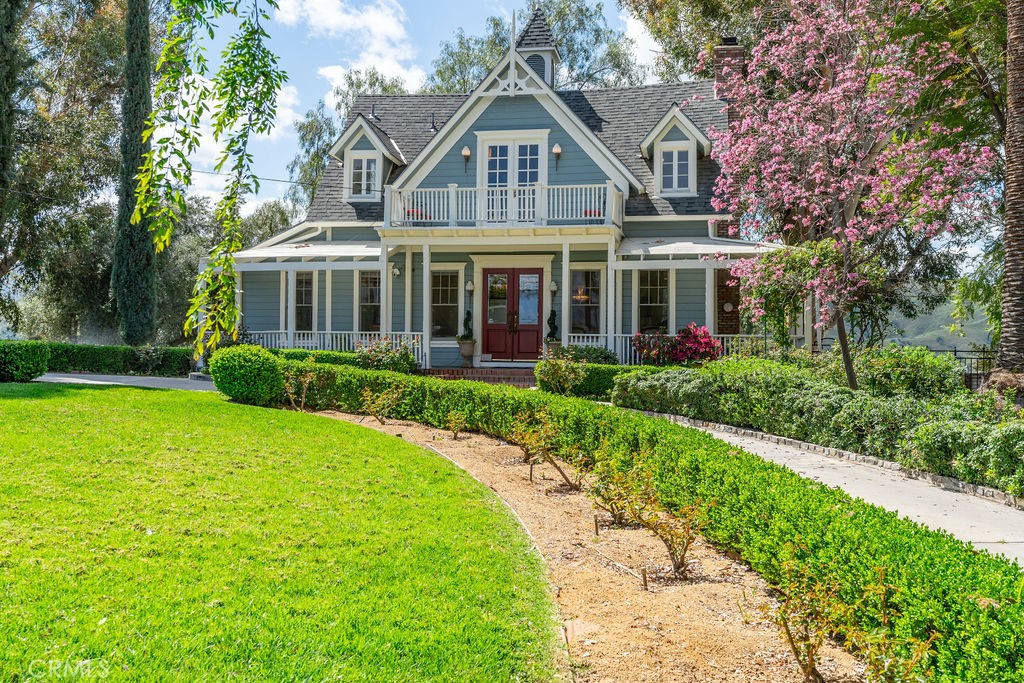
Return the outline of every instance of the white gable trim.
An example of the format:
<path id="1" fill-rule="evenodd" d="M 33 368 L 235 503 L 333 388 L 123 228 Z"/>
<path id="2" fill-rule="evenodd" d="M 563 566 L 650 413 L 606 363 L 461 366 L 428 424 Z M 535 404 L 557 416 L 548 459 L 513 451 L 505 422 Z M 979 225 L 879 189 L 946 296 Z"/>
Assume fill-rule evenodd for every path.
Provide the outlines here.
<path id="1" fill-rule="evenodd" d="M 381 142 L 379 135 L 372 127 L 362 114 L 357 114 L 352 124 L 342 134 L 330 149 L 328 154 L 342 161 L 340 153 L 350 144 L 356 140 L 359 133 L 364 134 L 382 155 L 397 165 L 405 165 L 406 161 L 397 144 L 394 140 L 390 140 L 400 154 L 397 158 Z"/>
<path id="2" fill-rule="evenodd" d="M 641 151 L 645 159 L 651 159 L 654 145 L 664 137 L 673 125 L 677 125 L 697 143 L 701 153 L 705 155 L 709 153 L 711 146 L 711 141 L 677 106 L 673 106 L 670 110 L 651 130 L 641 143 Z"/>
<path id="3" fill-rule="evenodd" d="M 449 149 L 448 145 L 462 137 L 497 96 L 533 95 L 541 105 L 581 147 L 596 164 L 624 191 L 629 185 L 642 192 L 645 186 L 572 111 L 564 101 L 525 62 L 521 56 L 513 51 L 504 57 L 459 108 L 440 132 L 427 145 L 395 183 L 395 189 L 416 187 Z M 515 79 L 506 76 L 511 59 L 518 66 Z"/>

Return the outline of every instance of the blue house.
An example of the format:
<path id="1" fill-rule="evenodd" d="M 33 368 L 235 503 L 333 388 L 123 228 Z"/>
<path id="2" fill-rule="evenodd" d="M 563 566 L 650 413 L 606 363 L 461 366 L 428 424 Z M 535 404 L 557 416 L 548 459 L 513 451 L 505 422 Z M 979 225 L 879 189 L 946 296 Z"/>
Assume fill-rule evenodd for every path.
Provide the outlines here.
<path id="1" fill-rule="evenodd" d="M 729 260 L 757 254 L 768 246 L 728 238 L 729 216 L 713 210 L 711 200 L 719 168 L 710 156 L 709 128 L 725 128 L 728 115 L 712 80 L 614 89 L 557 91 L 552 87 L 560 56 L 543 13 L 537 10 L 510 50 L 473 92 L 463 95 L 358 96 L 304 222 L 237 256 L 243 326 L 255 342 L 272 347 L 347 350 L 381 337 L 413 342 L 424 368 L 454 367 L 462 363 L 456 338 L 469 311 L 475 366 L 529 365 L 538 359 L 553 317 L 560 343 L 608 347 L 625 362 L 635 361 L 630 338 L 637 332 L 674 331 L 695 321 L 728 343 L 740 334 L 739 295 L 728 274 Z M 717 48 L 717 59 L 735 57 L 741 48 L 728 45 Z"/>

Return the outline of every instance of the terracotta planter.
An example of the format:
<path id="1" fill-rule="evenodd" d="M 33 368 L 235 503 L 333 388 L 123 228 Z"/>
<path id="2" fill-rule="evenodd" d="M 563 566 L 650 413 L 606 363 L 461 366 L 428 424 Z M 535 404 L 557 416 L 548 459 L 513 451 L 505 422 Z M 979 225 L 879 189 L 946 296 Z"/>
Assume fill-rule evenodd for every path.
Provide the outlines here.
<path id="1" fill-rule="evenodd" d="M 474 340 L 459 340 L 458 342 L 460 354 L 463 359 L 463 367 L 469 368 L 473 367 L 473 360 L 476 341 Z"/>

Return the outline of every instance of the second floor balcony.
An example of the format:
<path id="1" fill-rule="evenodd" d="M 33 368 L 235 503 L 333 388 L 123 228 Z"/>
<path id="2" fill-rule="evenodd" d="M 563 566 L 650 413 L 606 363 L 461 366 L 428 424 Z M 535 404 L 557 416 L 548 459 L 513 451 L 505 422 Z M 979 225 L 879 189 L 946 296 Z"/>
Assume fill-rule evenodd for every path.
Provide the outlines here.
<path id="1" fill-rule="evenodd" d="M 610 181 L 604 184 L 582 185 L 548 185 L 538 184 L 522 187 L 464 187 L 453 184 L 443 188 L 385 189 L 385 218 L 391 226 L 411 228 L 464 227 L 530 227 L 545 226 L 558 227 L 604 225 L 621 227 L 624 213 L 624 194 Z"/>

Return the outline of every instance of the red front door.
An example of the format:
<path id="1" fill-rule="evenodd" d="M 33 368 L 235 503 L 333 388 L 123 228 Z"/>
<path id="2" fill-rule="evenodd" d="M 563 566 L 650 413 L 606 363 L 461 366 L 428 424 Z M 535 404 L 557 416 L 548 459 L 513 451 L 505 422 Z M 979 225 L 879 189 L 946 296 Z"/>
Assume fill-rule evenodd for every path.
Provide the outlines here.
<path id="1" fill-rule="evenodd" d="M 543 271 L 539 269 L 488 269 L 484 271 L 485 289 L 483 300 L 483 355 L 490 355 L 492 360 L 537 360 L 540 356 L 542 341 L 541 319 L 543 286 Z"/>

